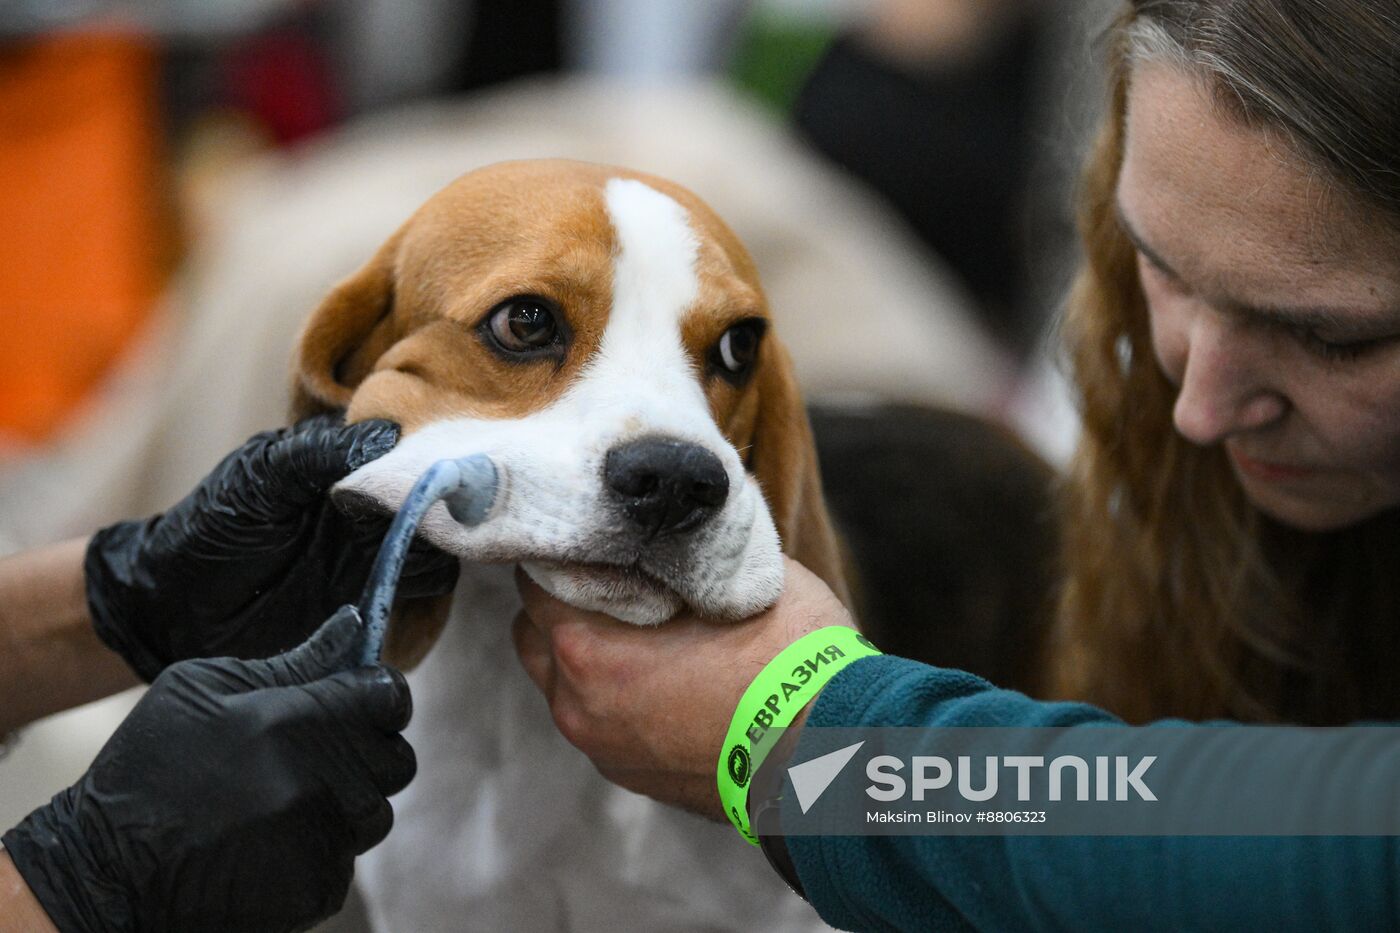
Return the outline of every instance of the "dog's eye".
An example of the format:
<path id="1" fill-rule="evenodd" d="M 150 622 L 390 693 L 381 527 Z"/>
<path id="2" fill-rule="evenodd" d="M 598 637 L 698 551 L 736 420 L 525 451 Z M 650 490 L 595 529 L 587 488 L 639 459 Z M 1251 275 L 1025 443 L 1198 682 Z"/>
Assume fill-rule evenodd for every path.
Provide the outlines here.
<path id="1" fill-rule="evenodd" d="M 490 333 L 502 348 L 515 352 L 527 352 L 544 348 L 555 343 L 559 335 L 559 328 L 555 312 L 544 300 L 533 298 L 517 298 L 506 301 L 493 311 L 488 320 Z"/>
<path id="2" fill-rule="evenodd" d="M 765 327 L 765 322 L 759 318 L 738 322 L 723 333 L 713 352 L 714 360 L 721 372 L 731 379 L 744 377 L 757 359 L 758 351 Z"/>

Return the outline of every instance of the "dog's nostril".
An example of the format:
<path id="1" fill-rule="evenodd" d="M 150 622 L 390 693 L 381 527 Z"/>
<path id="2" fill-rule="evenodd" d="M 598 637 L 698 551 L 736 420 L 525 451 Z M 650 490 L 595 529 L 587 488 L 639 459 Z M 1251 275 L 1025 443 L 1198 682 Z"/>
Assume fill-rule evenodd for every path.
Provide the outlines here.
<path id="1" fill-rule="evenodd" d="M 727 473 L 716 455 L 700 445 L 663 437 L 649 437 L 627 443 L 611 450 L 605 459 L 604 476 L 606 484 L 619 498 L 624 512 L 632 522 L 654 535 L 688 531 L 698 526 L 726 501 L 729 483 Z"/>
<path id="2" fill-rule="evenodd" d="M 706 478 L 693 480 L 685 491 L 687 497 L 704 506 L 715 508 L 723 504 L 727 497 L 728 487 L 728 476 L 715 458 L 716 471 Z"/>

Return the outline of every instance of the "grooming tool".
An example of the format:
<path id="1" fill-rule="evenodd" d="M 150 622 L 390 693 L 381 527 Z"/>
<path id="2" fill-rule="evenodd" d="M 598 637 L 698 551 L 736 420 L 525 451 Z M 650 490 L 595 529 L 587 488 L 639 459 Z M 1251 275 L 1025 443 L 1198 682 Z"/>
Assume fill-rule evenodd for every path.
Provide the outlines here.
<path id="1" fill-rule="evenodd" d="M 414 532 L 432 505 L 441 499 L 454 519 L 464 526 L 475 526 L 485 519 L 496 499 L 500 483 L 500 474 L 494 461 L 485 453 L 463 458 L 439 460 L 426 470 L 412 488 L 397 512 L 379 549 L 358 607 L 364 626 L 364 639 L 360 663 L 367 666 L 380 663 L 390 609 Z"/>

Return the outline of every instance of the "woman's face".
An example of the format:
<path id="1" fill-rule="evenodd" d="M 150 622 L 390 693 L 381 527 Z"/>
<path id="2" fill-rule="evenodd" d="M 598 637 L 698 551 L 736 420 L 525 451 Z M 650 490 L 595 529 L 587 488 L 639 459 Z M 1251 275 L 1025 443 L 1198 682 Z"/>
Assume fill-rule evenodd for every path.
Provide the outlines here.
<path id="1" fill-rule="evenodd" d="M 1195 445 L 1223 445 L 1241 487 L 1260 509 L 1285 523 L 1310 531 L 1343 528 L 1400 502 L 1400 236 L 1316 174 L 1282 142 L 1220 113 L 1198 80 L 1170 64 L 1146 63 L 1136 66 L 1129 98 L 1126 147 L 1117 192 L 1120 221 L 1137 247 L 1138 268 L 1149 310 L 1155 355 L 1164 373 L 1179 390 L 1174 410 L 1175 429 Z"/>

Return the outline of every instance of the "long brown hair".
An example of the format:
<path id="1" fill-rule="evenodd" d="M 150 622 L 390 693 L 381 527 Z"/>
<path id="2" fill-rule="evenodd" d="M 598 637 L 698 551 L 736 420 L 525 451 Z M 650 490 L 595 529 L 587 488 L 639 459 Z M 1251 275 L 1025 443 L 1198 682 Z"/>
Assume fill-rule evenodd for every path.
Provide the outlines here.
<path id="1" fill-rule="evenodd" d="M 1080 224 L 1086 257 L 1068 303 L 1064 329 L 1083 416 L 1083 435 L 1065 485 L 1064 587 L 1051 654 L 1052 692 L 1096 702 L 1135 722 L 1166 716 L 1322 723 L 1400 716 L 1400 518 L 1392 511 L 1342 531 L 1316 536 L 1293 531 L 1267 519 L 1247 502 L 1218 447 L 1197 448 L 1177 434 L 1171 420 L 1176 392 L 1156 364 L 1132 245 L 1120 227 L 1114 207 L 1132 65 L 1141 56 L 1169 55 L 1206 78 L 1223 113 L 1284 136 L 1322 176 L 1400 224 L 1400 10 L 1362 0 L 1137 0 L 1126 5 L 1106 34 L 1110 85 L 1107 115 L 1081 184 Z"/>

